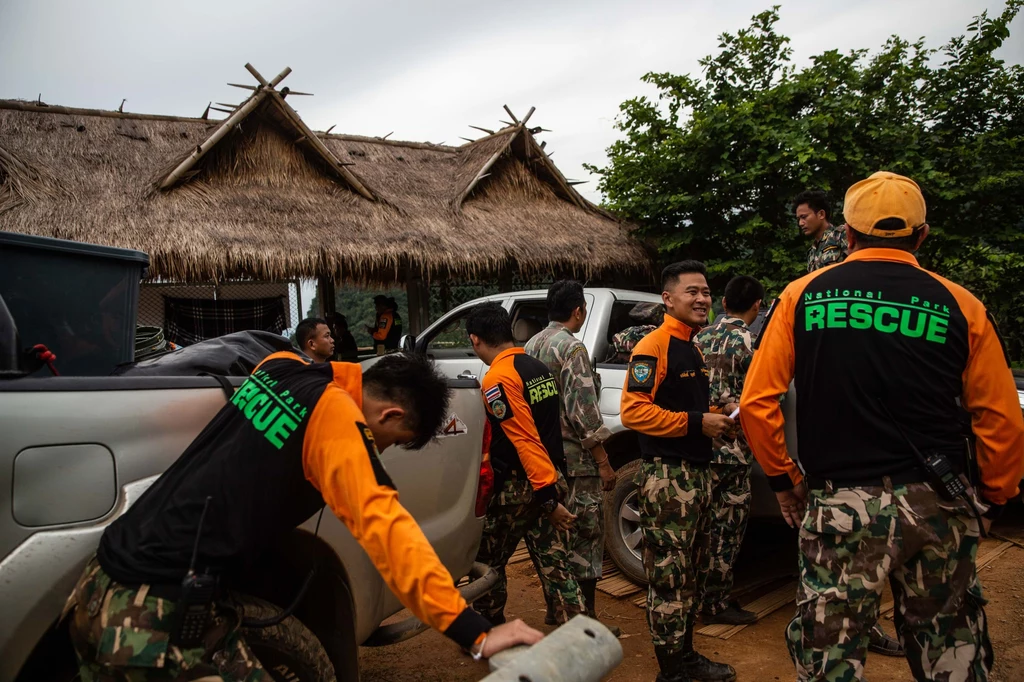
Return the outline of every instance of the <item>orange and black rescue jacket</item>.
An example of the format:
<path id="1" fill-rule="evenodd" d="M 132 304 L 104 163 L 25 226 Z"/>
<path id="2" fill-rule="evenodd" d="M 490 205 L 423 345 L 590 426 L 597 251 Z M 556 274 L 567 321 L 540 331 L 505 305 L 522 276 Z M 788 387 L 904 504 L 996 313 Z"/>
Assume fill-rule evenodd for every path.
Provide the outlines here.
<path id="1" fill-rule="evenodd" d="M 396 311 L 386 311 L 377 316 L 375 324 L 376 329 L 372 335 L 376 345 L 381 345 L 387 350 L 393 350 L 398 348 L 402 333 L 402 320 Z"/>
<path id="2" fill-rule="evenodd" d="M 292 352 L 279 352 L 267 357 L 173 465 L 143 495 L 138 502 L 104 532 L 97 555 L 101 567 L 120 583 L 179 584 L 185 575 L 206 496 L 212 497 L 200 541 L 197 565 L 201 570 L 209 567 L 230 586 L 232 576 L 259 567 L 259 556 L 327 504 L 363 547 L 392 591 L 419 618 L 464 646 L 472 645 L 490 625 L 468 607 L 421 530 L 399 501 L 393 482 L 383 467 L 361 410 L 362 382 L 360 365 L 344 363 L 307 363 Z"/>
<path id="3" fill-rule="evenodd" d="M 746 378 L 741 404 L 742 426 L 753 451 L 775 490 L 787 490 L 802 479 L 799 471 L 787 452 L 779 399 L 795 377 L 800 464 L 811 479 L 844 482 L 874 480 L 888 476 L 909 482 L 926 479 L 915 455 L 900 432 L 900 427 L 922 453 L 940 452 L 962 466 L 965 448 L 957 401 L 972 415 L 983 498 L 998 507 L 1016 494 L 1024 456 L 1024 426 L 1010 369 L 999 339 L 982 303 L 965 289 L 919 267 L 914 256 L 900 250 L 871 248 L 852 253 L 845 262 L 821 269 L 791 283 L 783 293 L 769 321 Z"/>
<path id="4" fill-rule="evenodd" d="M 495 358 L 482 383 L 482 390 L 492 428 L 491 460 L 495 475 L 495 488 L 499 489 L 512 471 L 525 475 L 534 489 L 534 501 L 539 504 L 558 497 L 557 489 L 558 471 L 564 469 L 565 462 L 560 423 L 560 404 L 557 387 L 553 377 L 544 363 L 526 354 L 522 348 L 514 348 L 503 351 Z"/>
<path id="5" fill-rule="evenodd" d="M 703 413 L 713 411 L 709 406 L 709 373 L 700 350 L 692 341 L 694 329 L 666 314 L 663 324 L 638 342 L 632 353 L 622 394 L 620 408 L 623 425 L 637 432 L 642 457 L 647 460 L 657 457 L 700 463 L 710 462 L 712 455 L 712 441 L 702 433 Z"/>

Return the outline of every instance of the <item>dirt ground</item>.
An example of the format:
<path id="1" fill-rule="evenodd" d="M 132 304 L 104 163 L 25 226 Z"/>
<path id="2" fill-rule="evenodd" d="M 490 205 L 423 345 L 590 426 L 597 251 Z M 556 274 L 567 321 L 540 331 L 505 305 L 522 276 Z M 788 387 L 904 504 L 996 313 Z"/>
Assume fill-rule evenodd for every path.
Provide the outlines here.
<path id="1" fill-rule="evenodd" d="M 1013 546 L 980 571 L 989 605 L 987 611 L 996 660 L 992 682 L 1024 682 L 1024 548 Z M 474 663 L 446 638 L 432 631 L 401 644 L 377 649 L 362 648 L 360 656 L 363 682 L 390 682 L 419 681 L 456 682 L 481 680 L 488 672 L 485 663 Z M 709 657 L 734 665 L 740 681 L 796 679 L 781 633 L 793 614 L 792 602 L 727 640 L 697 635 L 696 648 Z M 632 602 L 639 594 L 620 599 L 598 592 L 598 608 L 601 619 L 622 628 L 623 663 L 605 679 L 620 682 L 653 681 L 658 671 L 643 611 Z M 737 570 L 738 585 L 768 576 L 795 573 L 795 534 L 775 524 L 752 524 Z M 518 617 L 546 632 L 553 628 L 543 625 L 544 605 L 538 581 L 529 561 L 510 567 L 508 618 Z M 869 655 L 866 672 L 871 682 L 902 682 L 912 679 L 904 659 Z M 1024 545 L 1024 507 L 1018 503 L 992 531 Z M 983 541 L 979 556 L 1000 545 L 1002 540 L 990 538 Z M 884 626 L 892 633 L 892 620 L 884 620 Z"/>

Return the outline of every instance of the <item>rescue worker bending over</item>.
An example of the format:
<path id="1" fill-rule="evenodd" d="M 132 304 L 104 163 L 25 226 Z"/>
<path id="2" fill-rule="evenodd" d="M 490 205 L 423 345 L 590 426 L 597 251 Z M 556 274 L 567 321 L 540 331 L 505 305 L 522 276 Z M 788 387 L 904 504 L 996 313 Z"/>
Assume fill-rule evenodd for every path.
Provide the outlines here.
<path id="1" fill-rule="evenodd" d="M 554 599 L 556 621 L 562 623 L 585 610 L 584 597 L 569 567 L 568 546 L 570 529 L 576 518 L 562 504 L 569 494 L 563 471 L 565 464 L 561 434 L 559 397 L 556 383 L 545 365 L 515 346 L 508 313 L 497 303 L 478 306 L 467 316 L 466 329 L 475 353 L 490 367 L 482 382 L 482 391 L 492 431 L 491 456 L 496 492 L 489 506 L 477 560 L 495 568 L 500 574 L 499 586 L 474 603 L 474 608 L 494 624 L 505 623 L 504 609 L 507 599 L 506 564 L 523 536 L 535 565 L 549 585 Z"/>
<path id="2" fill-rule="evenodd" d="M 83 680 L 208 680 L 253 681 L 269 678 L 241 636 L 239 615 L 220 600 L 233 577 L 259 568 L 259 555 L 327 505 L 350 530 L 400 601 L 422 620 L 476 655 L 487 656 L 515 644 L 536 642 L 543 636 L 520 621 L 495 628 L 468 607 L 416 522 L 399 502 L 398 495 L 377 451 L 395 444 L 417 450 L 430 442 L 447 414 L 449 393 L 446 382 L 423 356 L 387 356 L 363 374 L 359 365 L 340 363 L 308 363 L 293 352 L 278 352 L 265 359 L 173 465 L 102 536 L 96 557 L 89 562 L 71 597 L 78 603 L 70 629 Z M 194 644 L 176 627 L 182 616 L 179 600 L 201 518 L 205 512 L 196 566 L 220 579 L 210 618 Z"/>

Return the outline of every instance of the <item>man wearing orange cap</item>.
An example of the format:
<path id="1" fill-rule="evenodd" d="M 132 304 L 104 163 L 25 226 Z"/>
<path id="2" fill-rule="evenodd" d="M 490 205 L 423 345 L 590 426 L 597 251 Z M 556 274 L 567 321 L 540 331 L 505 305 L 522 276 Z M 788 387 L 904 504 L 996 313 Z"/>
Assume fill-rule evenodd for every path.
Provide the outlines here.
<path id="1" fill-rule="evenodd" d="M 790 524 L 800 526 L 800 586 L 796 615 L 786 631 L 799 680 L 861 681 L 870 630 L 877 620 L 883 586 L 891 578 L 896 606 L 895 621 L 914 679 L 987 680 L 993 657 L 975 562 L 979 538 L 1005 503 L 1017 494 L 1024 463 L 1024 425 L 1010 369 L 996 330 L 982 303 L 965 289 L 921 268 L 913 255 L 928 235 L 925 201 L 916 182 L 892 173 L 878 172 L 848 189 L 844 210 L 851 253 L 844 262 L 814 272 L 790 284 L 783 293 L 751 364 L 741 401 L 742 426 Z M 787 452 L 778 397 L 794 378 L 798 395 L 798 436 L 803 476 Z M 966 460 L 956 401 L 971 414 L 977 442 L 978 489 L 957 494 Z"/>

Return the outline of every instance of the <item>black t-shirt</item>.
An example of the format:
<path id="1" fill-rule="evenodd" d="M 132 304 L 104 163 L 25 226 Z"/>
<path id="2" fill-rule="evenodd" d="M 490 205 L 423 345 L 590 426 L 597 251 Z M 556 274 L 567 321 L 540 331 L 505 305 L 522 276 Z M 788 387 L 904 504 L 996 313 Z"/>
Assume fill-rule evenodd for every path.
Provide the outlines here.
<path id="1" fill-rule="evenodd" d="M 255 371 L 185 451 L 124 515 L 113 522 L 104 532 L 96 555 L 101 566 L 114 580 L 124 583 L 179 583 L 187 571 L 206 496 L 211 498 L 202 533 L 196 569 L 224 574 L 247 570 L 262 551 L 314 514 L 324 503 L 320 494 L 304 475 L 302 458 L 305 429 L 316 404 L 334 375 L 331 363 L 307 364 L 290 359 L 270 359 Z"/>

